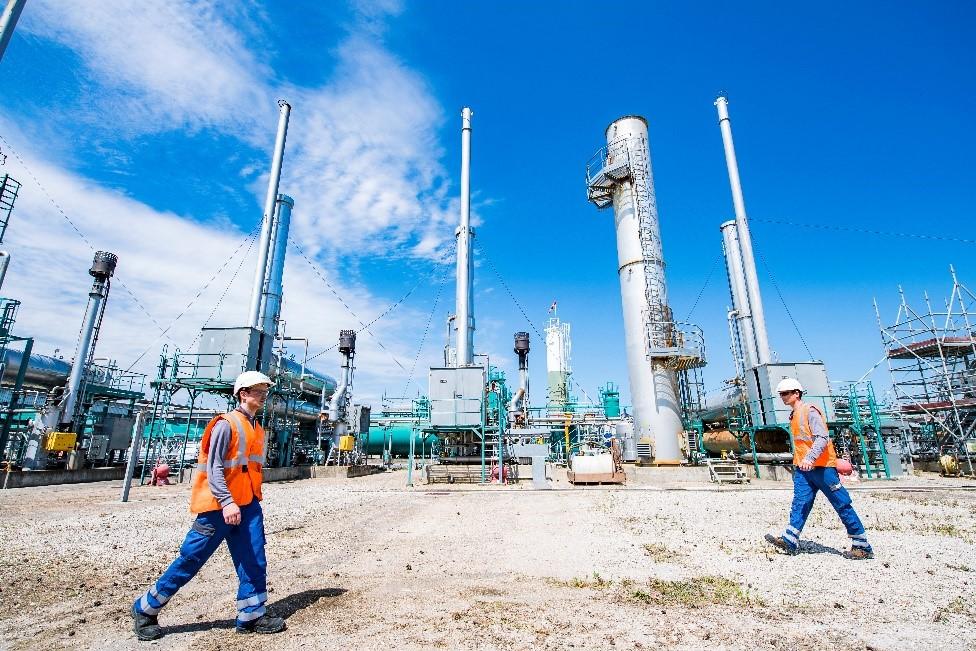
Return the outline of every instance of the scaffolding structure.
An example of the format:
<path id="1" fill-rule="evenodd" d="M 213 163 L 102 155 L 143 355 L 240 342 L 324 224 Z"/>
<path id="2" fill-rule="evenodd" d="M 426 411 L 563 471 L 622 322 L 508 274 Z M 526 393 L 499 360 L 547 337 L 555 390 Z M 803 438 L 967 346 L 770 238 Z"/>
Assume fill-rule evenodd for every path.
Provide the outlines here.
<path id="1" fill-rule="evenodd" d="M 876 300 L 875 308 L 879 329 L 889 368 L 896 408 L 915 423 L 910 441 L 912 457 L 924 460 L 932 460 L 945 455 L 955 456 L 963 470 L 974 475 L 973 458 L 976 454 L 976 320 L 976 295 L 959 281 L 954 268 L 950 266 L 952 289 L 943 307 L 934 307 L 927 293 L 924 294 L 925 310 L 917 310 L 910 306 L 901 287 L 899 308 L 893 324 L 884 326 Z"/>

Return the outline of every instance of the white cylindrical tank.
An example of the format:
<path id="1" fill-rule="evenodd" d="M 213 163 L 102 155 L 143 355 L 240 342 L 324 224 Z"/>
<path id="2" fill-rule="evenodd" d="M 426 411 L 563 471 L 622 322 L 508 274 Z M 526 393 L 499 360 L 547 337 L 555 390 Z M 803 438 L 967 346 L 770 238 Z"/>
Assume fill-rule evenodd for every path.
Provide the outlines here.
<path id="1" fill-rule="evenodd" d="M 571 460 L 571 468 L 572 472 L 578 475 L 598 474 L 599 475 L 612 475 L 614 471 L 613 455 L 609 454 L 600 454 L 598 455 L 584 455 L 573 456 Z"/>
<path id="2" fill-rule="evenodd" d="M 559 320 L 557 316 L 550 319 L 545 331 L 546 343 L 547 378 L 547 402 L 550 408 L 564 409 L 569 401 L 569 390 L 568 385 L 570 370 L 571 341 L 570 336 L 570 324 Z"/>
<path id="3" fill-rule="evenodd" d="M 678 438 L 683 430 L 676 374 L 671 368 L 651 356 L 653 349 L 673 346 L 673 320 L 668 306 L 663 257 L 648 143 L 646 119 L 638 116 L 628 116 L 616 120 L 607 128 L 608 156 L 606 168 L 610 168 L 625 155 L 628 159 L 627 172 L 613 186 L 612 201 L 617 240 L 618 263 L 629 377 L 635 424 L 635 438 L 651 437 L 654 442 L 655 462 L 665 464 L 680 463 L 682 459 Z"/>

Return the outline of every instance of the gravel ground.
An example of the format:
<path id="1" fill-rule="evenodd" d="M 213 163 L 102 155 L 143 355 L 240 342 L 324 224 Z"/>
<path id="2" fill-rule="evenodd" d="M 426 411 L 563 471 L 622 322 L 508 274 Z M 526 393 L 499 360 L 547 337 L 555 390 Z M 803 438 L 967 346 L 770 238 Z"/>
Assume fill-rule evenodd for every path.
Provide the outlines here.
<path id="1" fill-rule="evenodd" d="M 405 490 L 403 471 L 350 480 L 319 479 L 267 485 L 265 491 L 271 609 L 288 619 L 288 631 L 272 639 L 276 649 L 525 649 L 914 649 L 976 649 L 976 491 L 971 480 L 917 479 L 860 485 L 853 496 L 878 556 L 871 562 L 850 562 L 838 555 L 849 543 L 827 502 L 819 501 L 804 532 L 804 554 L 792 558 L 774 553 L 761 542 L 762 534 L 782 530 L 791 497 L 789 483 L 757 482 L 743 489 L 699 484 L 574 489 L 542 491 L 520 488 L 420 486 Z M 186 486 L 134 488 L 129 504 L 118 503 L 119 482 L 0 491 L 0 649 L 220 649 L 258 644 L 233 632 L 236 575 L 223 548 L 160 614 L 168 635 L 154 643 L 137 643 L 130 631 L 129 605 L 170 563 L 190 523 Z"/>

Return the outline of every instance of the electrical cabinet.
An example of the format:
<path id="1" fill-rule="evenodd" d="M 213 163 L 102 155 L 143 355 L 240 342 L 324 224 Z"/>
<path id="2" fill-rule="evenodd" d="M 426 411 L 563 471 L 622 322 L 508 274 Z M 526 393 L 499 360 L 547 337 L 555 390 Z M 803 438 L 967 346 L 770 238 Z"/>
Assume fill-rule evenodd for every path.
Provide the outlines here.
<path id="1" fill-rule="evenodd" d="M 486 381 L 484 367 L 460 367 L 456 368 L 431 368 L 429 378 L 429 394 L 431 406 L 431 424 L 436 427 L 480 427 L 482 423 L 482 412 Z"/>

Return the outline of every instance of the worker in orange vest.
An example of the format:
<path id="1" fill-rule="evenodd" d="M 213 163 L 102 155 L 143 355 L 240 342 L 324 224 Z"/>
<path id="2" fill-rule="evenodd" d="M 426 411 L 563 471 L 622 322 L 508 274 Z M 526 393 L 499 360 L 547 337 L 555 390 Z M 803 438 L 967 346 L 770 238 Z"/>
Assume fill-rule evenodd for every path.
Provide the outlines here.
<path id="1" fill-rule="evenodd" d="M 833 444 L 829 437 L 824 416 L 818 408 L 802 401 L 803 387 L 795 378 L 785 378 L 778 384 L 777 391 L 783 402 L 792 408 L 790 423 L 794 449 L 794 493 L 789 524 L 782 536 L 765 535 L 765 540 L 789 555 L 798 553 L 800 533 L 813 506 L 818 491 L 825 495 L 845 526 L 852 543 L 851 549 L 843 553 L 843 557 L 854 560 L 873 559 L 873 550 L 866 537 L 863 525 L 852 505 L 850 494 L 842 485 L 836 468 L 837 460 Z"/>
<path id="2" fill-rule="evenodd" d="M 139 640 L 155 640 L 164 634 L 158 623 L 158 613 L 183 585 L 194 577 L 222 542 L 226 542 L 239 577 L 236 630 L 242 633 L 276 633 L 285 629 L 284 619 L 267 614 L 265 536 L 261 503 L 262 470 L 265 459 L 265 433 L 255 417 L 266 401 L 272 382 L 263 372 L 246 371 L 235 380 L 234 393 L 240 404 L 235 410 L 215 417 L 206 427 L 202 440 L 190 498 L 190 511 L 197 516 L 180 549 L 179 555 L 155 584 L 132 605 L 134 631 Z"/>

